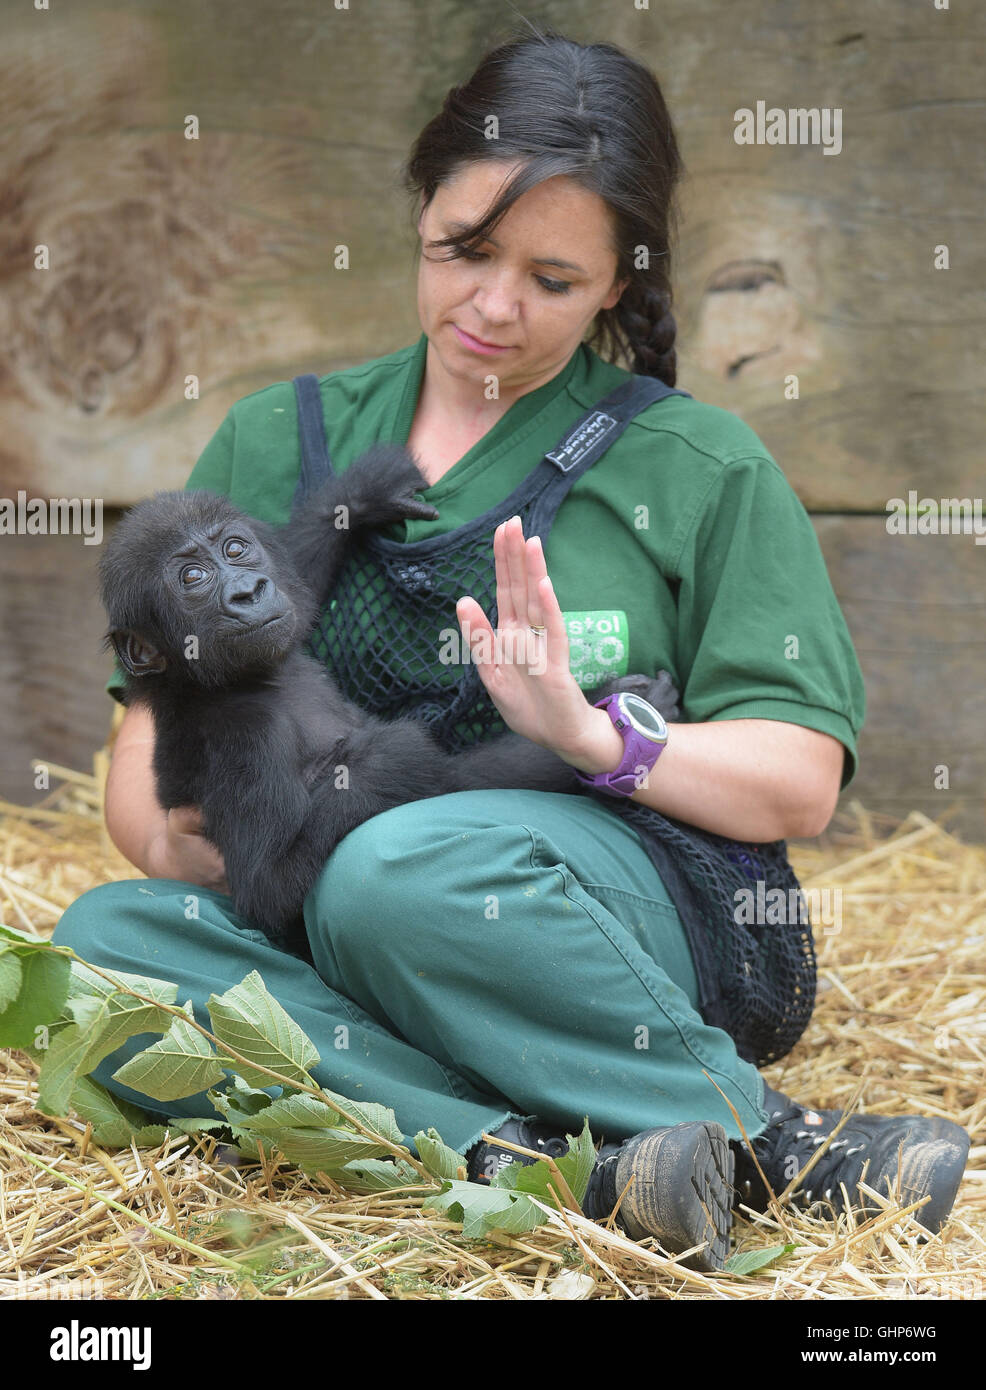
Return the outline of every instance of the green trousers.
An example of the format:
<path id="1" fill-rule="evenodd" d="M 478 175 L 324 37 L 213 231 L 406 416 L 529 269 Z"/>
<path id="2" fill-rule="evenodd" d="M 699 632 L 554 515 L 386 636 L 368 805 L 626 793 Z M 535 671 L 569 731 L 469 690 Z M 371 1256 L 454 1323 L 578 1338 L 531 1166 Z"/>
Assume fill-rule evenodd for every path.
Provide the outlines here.
<path id="1" fill-rule="evenodd" d="M 651 1127 L 700 1119 L 719 1121 L 731 1137 L 740 1137 L 735 1121 L 708 1073 L 734 1104 L 750 1138 L 766 1128 L 762 1078 L 722 1030 L 706 1025 L 696 1010 L 696 977 L 684 929 L 661 880 L 633 830 L 604 806 L 586 797 L 528 791 L 462 791 L 398 807 L 366 821 L 338 844 L 304 906 L 313 964 L 275 946 L 233 910 L 231 898 L 186 883 L 144 879 L 106 884 L 83 895 L 63 915 L 53 937 L 95 965 L 177 982 L 179 1002 L 191 999 L 197 1021 L 210 1027 L 204 1001 L 257 970 L 270 991 L 311 1038 L 321 1058 L 313 1073 L 321 1085 L 352 1098 L 392 1106 L 406 1140 L 431 1125 L 459 1152 L 510 1117 L 535 1116 L 577 1133 L 587 1115 L 595 1139 L 618 1140 Z M 110 1079 L 113 1071 L 155 1037 L 141 1034 L 110 1055 L 93 1075 L 112 1091 L 155 1112 L 182 1117 L 216 1115 L 205 1094 L 161 1104 Z"/>

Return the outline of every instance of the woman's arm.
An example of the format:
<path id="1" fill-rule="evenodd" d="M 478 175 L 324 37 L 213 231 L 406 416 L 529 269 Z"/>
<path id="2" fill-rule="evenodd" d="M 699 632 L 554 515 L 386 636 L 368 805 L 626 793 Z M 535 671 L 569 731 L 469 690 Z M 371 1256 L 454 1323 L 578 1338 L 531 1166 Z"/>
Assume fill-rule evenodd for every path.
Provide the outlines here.
<path id="1" fill-rule="evenodd" d="M 669 816 L 726 837 L 753 842 L 821 835 L 834 812 L 840 789 L 844 759 L 844 745 L 829 735 L 791 723 L 762 719 L 741 719 L 670 725 L 668 743 L 646 779 L 631 799 Z M 584 734 L 572 744 L 553 751 L 586 773 L 615 770 L 623 757 L 624 744 L 606 712 L 585 702 Z"/>
<path id="2" fill-rule="evenodd" d="M 753 842 L 820 834 L 835 808 L 841 782 L 844 752 L 841 742 L 829 735 L 786 722 L 757 718 L 671 725 L 667 747 L 633 799 L 680 820 L 729 838 Z M 472 598 L 461 598 L 456 609 L 485 687 L 509 727 L 589 773 L 615 769 L 623 755 L 623 743 L 605 711 L 592 707 L 570 673 L 567 633 L 538 538 L 524 539 L 519 517 L 498 527 L 494 540 L 497 586 L 498 632 L 503 659 L 482 660 L 482 643 L 495 652 L 497 640 L 481 607 Z M 531 625 L 544 627 L 543 635 L 531 633 Z"/>
<path id="3" fill-rule="evenodd" d="M 108 833 L 120 853 L 149 877 L 177 879 L 228 894 L 223 858 L 202 835 L 199 814 L 195 807 L 177 808 L 167 813 L 157 802 L 153 769 L 154 732 L 151 714 L 138 705 L 128 708 L 115 741 L 105 794 L 105 816 Z"/>

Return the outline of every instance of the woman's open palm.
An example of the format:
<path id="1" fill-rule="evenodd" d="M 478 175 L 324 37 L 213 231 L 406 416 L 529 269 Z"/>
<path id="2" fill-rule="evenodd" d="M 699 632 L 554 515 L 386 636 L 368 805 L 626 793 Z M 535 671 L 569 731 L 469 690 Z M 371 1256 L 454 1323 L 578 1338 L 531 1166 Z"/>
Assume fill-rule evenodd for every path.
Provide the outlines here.
<path id="1" fill-rule="evenodd" d="M 498 624 L 495 634 L 485 612 L 472 597 L 460 597 L 456 610 L 467 646 L 488 694 L 509 727 L 545 747 L 560 749 L 575 746 L 584 731 L 588 702 L 570 671 L 568 638 L 563 618 L 548 574 L 539 537 L 525 539 L 520 518 L 516 516 L 501 524 L 494 534 L 494 547 Z"/>

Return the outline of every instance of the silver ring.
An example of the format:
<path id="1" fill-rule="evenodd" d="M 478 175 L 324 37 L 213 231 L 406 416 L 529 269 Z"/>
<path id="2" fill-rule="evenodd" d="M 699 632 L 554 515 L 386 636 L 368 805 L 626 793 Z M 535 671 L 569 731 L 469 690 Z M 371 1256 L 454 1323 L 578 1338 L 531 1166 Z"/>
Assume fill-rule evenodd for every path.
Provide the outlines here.
<path id="1" fill-rule="evenodd" d="M 541 636 L 546 633 L 546 626 L 538 625 L 529 625 L 530 630 L 536 635 Z"/>

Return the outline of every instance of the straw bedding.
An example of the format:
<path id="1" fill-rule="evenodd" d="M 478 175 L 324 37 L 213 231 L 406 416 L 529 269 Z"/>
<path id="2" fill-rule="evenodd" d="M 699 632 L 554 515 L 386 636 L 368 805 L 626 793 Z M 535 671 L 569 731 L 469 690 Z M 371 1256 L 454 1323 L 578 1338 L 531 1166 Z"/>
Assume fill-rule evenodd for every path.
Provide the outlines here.
<path id="1" fill-rule="evenodd" d="M 771 1215 L 737 1219 L 735 1250 L 791 1245 L 795 1248 L 754 1274 L 698 1275 L 663 1255 L 649 1241 L 638 1244 L 577 1214 L 553 1212 L 550 1223 L 524 1236 L 466 1242 L 456 1224 L 421 1210 L 422 1194 L 354 1195 L 274 1161 L 250 1166 L 214 1141 L 178 1134 L 156 1149 L 102 1151 L 77 1121 L 50 1119 L 33 1110 L 37 1064 L 23 1052 L 0 1053 L 0 1298 L 329 1299 L 982 1299 L 986 1283 L 986 848 L 967 846 L 918 812 L 902 823 L 871 814 L 855 802 L 838 815 L 824 842 L 792 847 L 792 862 L 806 890 L 834 890 L 820 898 L 828 923 L 816 922 L 820 992 L 814 1019 L 794 1052 L 764 1073 L 772 1085 L 815 1107 L 846 1107 L 858 1093 L 860 1108 L 879 1114 L 946 1114 L 972 1132 L 973 1148 L 951 1221 L 940 1237 L 923 1241 L 913 1217 L 890 1201 L 879 1216 L 824 1222 L 785 1207 Z M 137 875 L 109 842 L 100 815 L 107 752 L 97 753 L 94 776 L 48 766 L 57 786 L 32 810 L 0 802 L 0 911 L 4 922 L 47 936 L 74 897 L 99 883 Z"/>

